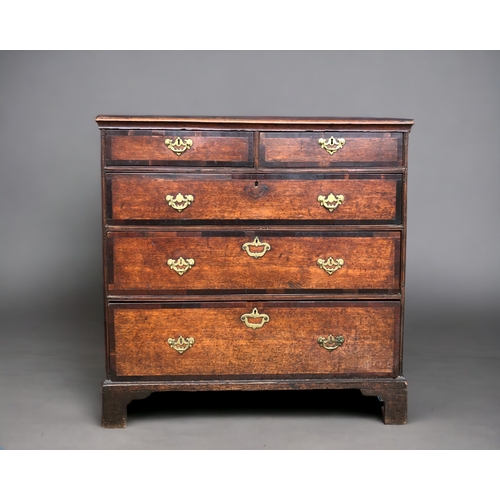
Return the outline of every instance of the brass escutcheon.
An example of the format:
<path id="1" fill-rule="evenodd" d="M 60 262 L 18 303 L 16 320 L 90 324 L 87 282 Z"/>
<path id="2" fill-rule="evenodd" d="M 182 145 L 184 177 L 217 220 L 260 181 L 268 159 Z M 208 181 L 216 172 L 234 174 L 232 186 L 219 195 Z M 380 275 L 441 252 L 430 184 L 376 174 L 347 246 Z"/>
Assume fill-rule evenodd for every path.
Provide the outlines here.
<path id="1" fill-rule="evenodd" d="M 335 337 L 332 335 L 330 335 L 326 338 L 322 337 L 318 337 L 318 344 L 322 347 L 329 351 L 332 351 L 336 349 L 344 343 L 344 338 L 343 336 L 339 336 Z"/>
<path id="2" fill-rule="evenodd" d="M 180 337 L 176 340 L 170 337 L 167 341 L 171 348 L 175 349 L 179 354 L 182 354 L 187 350 L 193 346 L 195 342 L 194 338 L 190 337 L 184 339 L 183 336 L 178 336 Z"/>
<path id="3" fill-rule="evenodd" d="M 263 327 L 265 323 L 269 322 L 270 319 L 268 315 L 259 313 L 257 308 L 254 308 L 251 313 L 247 313 L 242 315 L 240 319 L 244 322 L 246 326 L 255 330 Z M 258 319 L 262 320 L 258 323 L 250 322 L 249 319 Z"/>
<path id="4" fill-rule="evenodd" d="M 180 212 L 189 206 L 194 200 L 194 196 L 189 194 L 185 196 L 179 192 L 176 196 L 171 195 L 167 195 L 166 200 L 169 206 Z"/>
<path id="5" fill-rule="evenodd" d="M 246 251 L 248 255 L 257 259 L 258 258 L 264 256 L 267 251 L 271 249 L 270 244 L 261 241 L 256 236 L 252 242 L 248 242 L 242 245 L 242 249 Z M 262 248 L 261 252 L 252 252 L 250 249 L 251 247 L 256 248 Z"/>
<path id="6" fill-rule="evenodd" d="M 317 261 L 317 265 L 326 272 L 330 275 L 332 274 L 339 269 L 344 265 L 344 260 L 340 258 L 335 260 L 331 257 L 329 257 L 326 261 L 323 259 L 318 259 Z"/>
<path id="7" fill-rule="evenodd" d="M 337 151 L 343 147 L 346 141 L 342 138 L 336 139 L 332 136 L 327 140 L 321 137 L 318 141 L 319 145 L 320 143 L 321 148 L 325 149 L 330 155 L 332 155 L 337 152 Z"/>
<path id="8" fill-rule="evenodd" d="M 185 259 L 181 256 L 178 260 L 168 259 L 167 264 L 172 270 L 176 271 L 181 277 L 185 273 L 195 265 L 195 259 Z"/>
<path id="9" fill-rule="evenodd" d="M 332 192 L 327 196 L 319 195 L 317 199 L 320 205 L 324 207 L 331 212 L 343 203 L 345 199 L 344 195 L 340 194 L 336 196 Z"/>
<path id="10" fill-rule="evenodd" d="M 191 139 L 187 139 L 184 141 L 178 136 L 175 140 L 167 139 L 165 141 L 166 146 L 176 154 L 179 156 L 183 153 L 193 145 L 193 141 Z"/>

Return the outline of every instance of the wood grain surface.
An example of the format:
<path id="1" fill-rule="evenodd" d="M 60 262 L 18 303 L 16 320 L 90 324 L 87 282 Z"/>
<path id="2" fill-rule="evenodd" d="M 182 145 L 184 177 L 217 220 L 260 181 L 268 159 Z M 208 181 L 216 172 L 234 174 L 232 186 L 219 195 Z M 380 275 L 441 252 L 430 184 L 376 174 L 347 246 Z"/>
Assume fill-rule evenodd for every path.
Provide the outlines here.
<path id="1" fill-rule="evenodd" d="M 170 130 L 162 131 L 137 131 L 133 132 L 111 131 L 106 132 L 106 161 L 108 165 L 174 165 L 178 164 L 201 165 L 210 165 L 214 164 L 248 166 L 253 164 L 253 134 L 248 132 L 219 132 L 197 131 L 190 132 Z M 191 147 L 179 155 L 167 147 L 165 139 L 175 140 L 178 136 L 183 140 L 191 139 L 193 143 Z"/>
<path id="2" fill-rule="evenodd" d="M 130 377 L 121 377 L 125 380 L 117 381 L 105 380 L 102 389 L 103 406 L 102 423 L 103 427 L 112 428 L 125 428 L 127 423 L 127 405 L 133 400 L 147 398 L 152 392 L 169 391 L 248 391 L 271 390 L 329 390 L 360 389 L 363 395 L 377 396 L 382 405 L 383 423 L 400 425 L 407 423 L 407 380 L 401 376 L 394 378 L 372 378 L 368 377 L 358 378 L 325 378 L 308 378 L 245 379 L 232 377 L 224 379 L 206 379 L 156 380 L 137 379 L 132 381 Z"/>
<path id="3" fill-rule="evenodd" d="M 146 294 L 164 291 L 205 290 L 228 290 L 274 292 L 286 289 L 298 292 L 308 290 L 331 290 L 343 291 L 364 289 L 386 291 L 399 289 L 400 265 L 399 261 L 400 235 L 398 231 L 373 233 L 365 232 L 286 232 L 264 231 L 210 231 L 108 232 L 108 265 L 114 276 L 109 276 L 108 291 L 113 294 L 128 293 Z M 245 243 L 252 243 L 256 237 L 271 247 L 262 257 L 253 258 L 242 248 Z M 176 261 L 180 258 L 195 260 L 195 265 L 181 276 L 167 265 L 170 259 Z M 341 268 L 330 275 L 317 265 L 318 259 L 328 260 L 330 256 L 333 260 L 341 259 L 345 262 Z M 261 251 L 262 247 L 250 247 L 252 253 Z"/>
<path id="4" fill-rule="evenodd" d="M 269 390 L 358 388 L 365 394 L 378 396 L 383 403 L 384 423 L 403 424 L 407 418 L 407 385 L 402 373 L 402 349 L 405 284 L 408 136 L 414 121 L 406 119 L 343 118 L 147 116 L 99 116 L 95 118 L 101 131 L 102 217 L 106 320 L 106 381 L 103 386 L 103 427 L 125 427 L 128 403 L 158 390 Z M 167 148 L 165 139 L 193 140 L 191 147 L 179 155 Z M 345 138 L 345 145 L 332 155 L 322 147 L 318 139 Z M 329 212 L 317 199 L 331 194 L 345 198 L 337 208 Z M 317 339 L 343 336 L 344 343 L 329 352 Z M 180 193 L 192 202 L 179 212 L 167 202 Z M 344 261 L 331 275 L 318 265 L 318 259 Z M 185 258 L 191 267 L 180 276 L 171 263 Z M 181 354 L 171 346 L 182 337 L 193 344 Z M 250 318 L 248 327 L 241 317 L 256 309 L 268 319 Z M 253 252 L 268 250 L 257 259 L 242 248 L 246 243 Z"/>
<path id="5" fill-rule="evenodd" d="M 101 128 L 115 128 L 117 123 L 130 129 L 140 123 L 150 127 L 164 127 L 169 124 L 178 126 L 188 123 L 196 126 L 221 127 L 227 124 L 234 128 L 239 125 L 247 125 L 259 128 L 271 125 L 282 126 L 288 128 L 295 125 L 302 127 L 320 126 L 323 128 L 352 126 L 357 127 L 374 128 L 386 126 L 406 130 L 410 129 L 414 122 L 412 119 L 400 118 L 349 117 L 320 117 L 274 116 L 205 116 L 183 115 L 173 116 L 151 115 L 147 116 L 113 115 L 98 115 L 95 120 Z"/>
<path id="6" fill-rule="evenodd" d="M 375 175 L 358 178 L 338 178 L 320 179 L 321 175 L 302 175 L 300 179 L 284 175 L 279 179 L 263 175 L 250 179 L 237 179 L 232 175 L 146 174 L 107 174 L 108 187 L 106 195 L 109 208 L 108 223 L 118 224 L 122 221 L 145 222 L 149 221 L 165 224 L 197 220 L 225 220 L 324 221 L 330 223 L 362 223 L 400 223 L 402 178 L 400 174 Z M 180 211 L 169 205 L 166 199 L 167 194 L 175 197 L 179 193 L 193 196 L 194 200 L 188 207 Z M 331 212 L 317 201 L 320 195 L 327 196 L 331 194 L 344 196 L 344 201 Z"/>
<path id="7" fill-rule="evenodd" d="M 274 133 L 266 132 L 260 134 L 260 146 L 259 161 L 261 166 L 281 166 L 285 165 L 289 167 L 322 166 L 390 166 L 394 167 L 402 165 L 403 146 L 401 133 L 356 133 L 340 131 L 339 132 L 317 133 L 313 132 L 303 133 L 290 132 L 286 133 Z M 318 142 L 322 138 L 327 140 L 332 136 L 336 139 L 345 138 L 345 145 L 332 155 L 320 146 Z"/>
<path id="8" fill-rule="evenodd" d="M 307 302 L 199 304 L 195 309 L 191 303 L 186 309 L 182 304 L 171 308 L 152 304 L 112 305 L 113 322 L 114 366 L 116 376 L 177 376 L 181 375 L 202 376 L 250 375 L 269 376 L 287 375 L 334 376 L 353 376 L 364 374 L 375 376 L 397 376 L 396 344 L 399 325 L 400 307 L 398 302 L 358 302 Z M 254 330 L 241 321 L 241 316 L 255 307 L 270 318 L 262 328 Z M 344 336 L 344 344 L 330 352 L 318 344 L 318 337 Z M 194 339 L 194 345 L 180 354 L 169 345 L 168 339 L 176 340 L 180 337 Z"/>

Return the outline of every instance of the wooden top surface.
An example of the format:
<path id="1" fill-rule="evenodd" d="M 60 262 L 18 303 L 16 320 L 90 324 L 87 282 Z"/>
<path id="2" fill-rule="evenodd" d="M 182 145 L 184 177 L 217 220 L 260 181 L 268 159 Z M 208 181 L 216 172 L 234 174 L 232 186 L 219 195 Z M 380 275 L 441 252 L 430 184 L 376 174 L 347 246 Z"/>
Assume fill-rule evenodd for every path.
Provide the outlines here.
<path id="1" fill-rule="evenodd" d="M 223 117 L 211 116 L 131 116 L 100 115 L 96 117 L 96 121 L 101 129 L 149 129 L 153 128 L 194 129 L 242 129 L 253 130 L 258 129 L 271 131 L 276 130 L 329 129 L 341 128 L 347 130 L 409 131 L 414 123 L 412 119 L 392 118 L 335 117 L 259 117 L 227 116 Z"/>
<path id="2" fill-rule="evenodd" d="M 414 123 L 412 119 L 394 118 L 341 117 L 254 117 L 232 116 L 221 117 L 213 116 L 136 116 L 114 115 L 100 115 L 95 118 L 98 123 L 115 122 L 121 122 L 125 123 L 136 122 L 148 123 L 161 122 L 178 123 L 183 122 L 206 124 L 215 122 L 220 123 L 248 124 L 257 125 L 261 124 L 265 125 L 272 124 L 296 124 L 300 125 L 317 124 L 337 124 L 341 125 L 348 124 L 364 125 L 368 124 L 411 125 Z"/>

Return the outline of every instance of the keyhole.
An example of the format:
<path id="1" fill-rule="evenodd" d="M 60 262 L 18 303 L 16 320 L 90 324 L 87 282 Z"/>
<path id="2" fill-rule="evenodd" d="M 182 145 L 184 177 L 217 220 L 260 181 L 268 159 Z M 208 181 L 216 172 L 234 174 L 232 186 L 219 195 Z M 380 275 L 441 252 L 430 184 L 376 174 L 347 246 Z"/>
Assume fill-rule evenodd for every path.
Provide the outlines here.
<path id="1" fill-rule="evenodd" d="M 258 187 L 258 181 L 255 181 L 255 187 Z"/>

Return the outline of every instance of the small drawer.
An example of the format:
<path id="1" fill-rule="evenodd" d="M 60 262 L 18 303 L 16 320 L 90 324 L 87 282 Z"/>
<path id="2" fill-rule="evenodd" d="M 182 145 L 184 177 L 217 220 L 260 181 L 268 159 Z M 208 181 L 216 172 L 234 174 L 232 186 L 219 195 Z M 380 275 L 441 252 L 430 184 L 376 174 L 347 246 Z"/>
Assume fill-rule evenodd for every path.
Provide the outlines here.
<path id="1" fill-rule="evenodd" d="M 402 174 L 388 174 L 382 175 L 368 174 L 350 175 L 320 174 L 282 175 L 238 176 L 234 175 L 142 174 L 108 174 L 106 178 L 107 224 L 118 225 L 130 224 L 141 225 L 154 224 L 169 225 L 205 223 L 209 221 L 223 221 L 227 224 L 236 224 L 245 221 L 259 223 L 263 221 L 305 223 L 313 221 L 331 224 L 401 224 L 402 202 Z"/>
<path id="2" fill-rule="evenodd" d="M 108 232 L 107 248 L 108 292 L 110 296 L 129 295 L 252 293 L 277 293 L 298 294 L 308 292 L 344 293 L 362 291 L 366 293 L 400 293 L 400 256 L 401 236 L 400 231 L 369 232 L 319 231 L 192 231 L 178 231 Z"/>
<path id="3" fill-rule="evenodd" d="M 347 302 L 325 301 L 293 302 L 244 302 L 156 304 L 110 304 L 109 309 L 111 374 L 116 379 L 135 377 L 173 379 L 189 376 L 196 379 L 223 378 L 270 378 L 291 375 L 298 377 L 393 377 L 399 372 L 400 303 L 393 301 L 355 301 Z"/>
<path id="4" fill-rule="evenodd" d="M 260 143 L 259 162 L 261 167 L 364 167 L 368 166 L 385 167 L 401 167 L 403 163 L 403 146 L 402 133 L 343 132 L 339 132 L 275 133 L 266 132 L 260 134 Z"/>
<path id="5" fill-rule="evenodd" d="M 249 132 L 201 131 L 151 130 L 115 130 L 106 132 L 105 160 L 107 166 L 148 166 L 177 165 L 198 167 L 203 166 L 253 166 L 253 134 Z"/>

